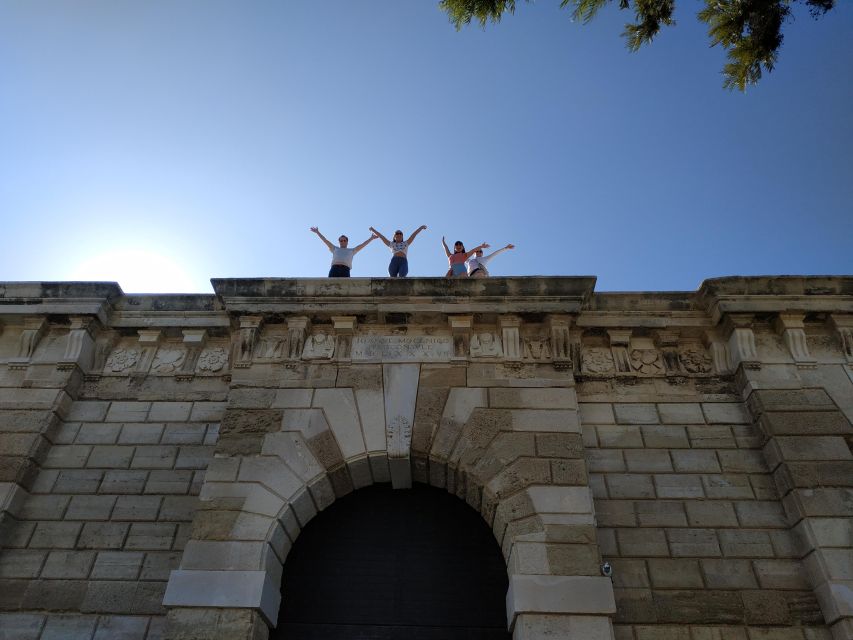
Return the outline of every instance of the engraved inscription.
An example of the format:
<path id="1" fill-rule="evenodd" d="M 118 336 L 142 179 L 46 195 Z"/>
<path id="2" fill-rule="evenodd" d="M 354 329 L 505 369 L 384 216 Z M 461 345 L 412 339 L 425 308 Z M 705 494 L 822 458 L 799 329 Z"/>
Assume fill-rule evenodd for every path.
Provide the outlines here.
<path id="1" fill-rule="evenodd" d="M 453 346 L 451 337 L 418 336 L 358 336 L 353 338 L 351 349 L 351 360 L 356 361 L 408 362 L 427 361 L 449 361 L 453 353 Z"/>

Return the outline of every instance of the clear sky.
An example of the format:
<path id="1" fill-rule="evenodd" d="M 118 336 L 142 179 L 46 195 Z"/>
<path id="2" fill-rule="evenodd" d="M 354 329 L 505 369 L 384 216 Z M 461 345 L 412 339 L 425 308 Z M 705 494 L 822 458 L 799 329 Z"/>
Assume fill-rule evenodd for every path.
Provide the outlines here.
<path id="1" fill-rule="evenodd" d="M 517 245 L 490 265 L 493 275 L 597 275 L 597 290 L 694 290 L 704 278 L 735 275 L 853 273 L 853 2 L 846 0 L 819 21 L 799 9 L 786 28 L 778 68 L 745 94 L 722 89 L 723 50 L 709 47 L 704 26 L 694 18 L 700 3 L 679 0 L 678 23 L 637 54 L 628 53 L 619 34 L 631 16 L 611 5 L 589 25 L 574 24 L 556 0 L 525 4 L 499 24 L 455 31 L 434 0 L 0 0 L 0 280 L 117 280 L 127 292 L 208 292 L 210 277 L 325 277 L 331 256 L 308 228 L 316 224 L 332 241 L 345 232 L 355 244 L 367 238 L 369 224 L 386 233 L 429 225 L 409 250 L 410 276 L 441 276 L 447 267 L 440 239 Z M 356 257 L 353 276 L 384 276 L 391 253 L 377 240 Z"/>

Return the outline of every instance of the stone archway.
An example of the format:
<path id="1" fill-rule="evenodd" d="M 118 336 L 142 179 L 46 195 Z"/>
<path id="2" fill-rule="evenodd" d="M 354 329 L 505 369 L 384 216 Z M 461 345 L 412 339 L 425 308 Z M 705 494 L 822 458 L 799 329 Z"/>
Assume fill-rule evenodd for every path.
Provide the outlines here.
<path id="1" fill-rule="evenodd" d="M 374 484 L 339 500 L 307 525 L 293 546 L 284 565 L 281 608 L 277 628 L 270 634 L 270 640 L 304 640 L 366 637 L 377 640 L 450 640 L 458 639 L 508 640 L 510 636 L 506 629 L 505 596 L 508 584 L 504 559 L 492 533 L 480 515 L 461 500 L 439 489 L 417 484 L 410 490 L 396 491 L 386 484 Z"/>

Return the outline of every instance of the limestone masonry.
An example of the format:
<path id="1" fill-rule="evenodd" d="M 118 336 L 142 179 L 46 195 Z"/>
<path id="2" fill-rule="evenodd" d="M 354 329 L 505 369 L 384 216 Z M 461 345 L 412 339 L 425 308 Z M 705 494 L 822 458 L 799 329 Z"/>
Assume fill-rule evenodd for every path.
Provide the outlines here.
<path id="1" fill-rule="evenodd" d="M 455 494 L 481 515 L 503 553 L 509 580 L 505 618 L 515 640 L 852 640 L 853 619 L 853 277 L 737 277 L 708 280 L 696 292 L 595 293 L 593 277 L 527 277 L 479 279 L 213 279 L 215 295 L 126 295 L 113 283 L 0 283 L 0 639 L 81 640 L 264 640 L 278 617 L 283 564 L 302 527 L 334 501 L 375 482 L 401 489 L 423 482 Z"/>

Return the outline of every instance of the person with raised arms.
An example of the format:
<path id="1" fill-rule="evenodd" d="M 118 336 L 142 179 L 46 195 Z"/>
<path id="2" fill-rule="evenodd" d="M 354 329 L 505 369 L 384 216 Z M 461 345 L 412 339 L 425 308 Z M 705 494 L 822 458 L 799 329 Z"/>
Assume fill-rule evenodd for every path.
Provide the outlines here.
<path id="1" fill-rule="evenodd" d="M 490 246 L 488 243 L 482 243 L 470 251 L 466 251 L 464 245 L 461 241 L 454 242 L 454 252 L 451 253 L 447 244 L 444 235 L 442 238 L 442 244 L 448 259 L 449 267 L 446 277 L 462 277 L 466 276 L 466 262 L 474 253 Z"/>
<path id="2" fill-rule="evenodd" d="M 348 237 L 342 234 L 339 238 L 340 247 L 335 247 L 319 230 L 317 226 L 310 228 L 326 245 L 332 254 L 332 264 L 329 272 L 328 277 L 350 277 L 352 265 L 353 256 L 379 236 L 375 234 L 362 243 L 353 248 L 348 248 Z"/>
<path id="3" fill-rule="evenodd" d="M 481 278 L 490 277 L 486 265 L 489 261 L 500 253 L 506 250 L 514 249 L 514 244 L 509 244 L 504 247 L 493 252 L 487 256 L 483 256 L 483 250 L 479 247 L 475 252 L 474 257 L 471 257 L 466 264 L 468 277 L 475 278 Z"/>
<path id="4" fill-rule="evenodd" d="M 415 230 L 407 240 L 403 240 L 403 232 L 400 230 L 396 230 L 393 236 L 393 240 L 389 240 L 373 227 L 368 228 L 374 234 L 388 246 L 392 253 L 392 257 L 388 269 L 390 277 L 399 277 L 403 278 L 407 276 L 408 272 L 407 252 L 409 247 L 420 232 L 427 229 L 427 225 L 422 225 Z"/>

